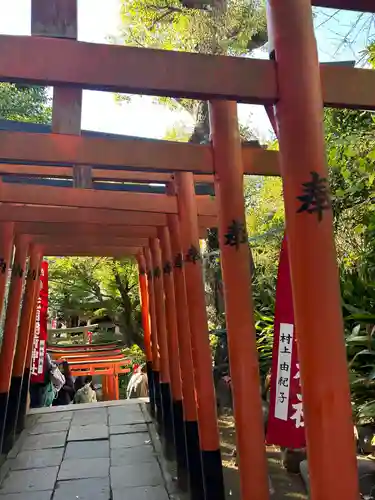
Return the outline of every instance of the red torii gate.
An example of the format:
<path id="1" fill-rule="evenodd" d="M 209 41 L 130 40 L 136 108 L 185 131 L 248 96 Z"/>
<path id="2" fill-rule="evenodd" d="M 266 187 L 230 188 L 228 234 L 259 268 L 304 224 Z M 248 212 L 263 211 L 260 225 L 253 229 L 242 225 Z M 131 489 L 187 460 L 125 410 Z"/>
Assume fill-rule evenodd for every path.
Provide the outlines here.
<path id="1" fill-rule="evenodd" d="M 119 382 L 118 375 L 130 372 L 129 364 L 130 360 L 124 356 L 120 349 L 105 350 L 101 349 L 97 350 L 93 349 L 88 350 L 83 346 L 79 346 L 80 350 L 72 351 L 69 349 L 59 351 L 49 348 L 48 351 L 52 354 L 52 358 L 57 361 L 66 360 L 69 364 L 73 376 L 98 375 L 102 376 L 102 384 L 104 400 L 119 400 Z"/>
<path id="2" fill-rule="evenodd" d="M 3 80 L 30 84 L 55 85 L 52 133 L 0 132 L 0 158 L 14 167 L 1 167 L 4 173 L 25 174 L 25 163 L 33 163 L 33 174 L 43 180 L 43 187 L 14 185 L 4 176 L 0 184 L 1 256 L 6 267 L 9 263 L 16 222 L 16 250 L 12 276 L 0 362 L 0 423 L 6 423 L 15 415 L 13 401 L 22 406 L 27 384 L 36 286 L 30 273 L 27 282 L 14 360 L 13 356 L 26 257 L 30 254 L 30 269 L 37 272 L 42 254 L 137 256 L 140 264 L 140 278 L 147 358 L 154 382 L 155 398 L 166 436 L 171 441 L 172 418 L 188 439 L 185 461 L 202 460 L 203 467 L 190 468 L 190 485 L 195 499 L 223 500 L 224 494 L 201 267 L 198 250 L 200 231 L 209 216 L 214 226 L 218 218 L 238 446 L 242 500 L 267 500 L 268 487 L 250 283 L 249 250 L 244 230 L 243 173 L 258 173 L 263 162 L 275 174 L 270 162 L 279 161 L 284 187 L 287 231 L 303 393 L 312 498 L 316 500 L 335 498 L 358 500 L 358 489 L 349 391 L 331 213 L 326 183 L 327 173 L 322 125 L 322 103 L 330 106 L 375 109 L 374 73 L 367 70 L 319 65 L 309 0 L 269 0 L 276 62 L 109 46 L 77 42 L 76 0 L 32 0 L 32 37 L 0 37 L 0 73 Z M 201 146 L 80 136 L 81 88 L 205 99 L 210 101 L 212 145 Z M 238 130 L 236 102 L 275 106 L 281 154 L 241 146 Z M 169 193 L 102 193 L 94 171 L 112 168 L 111 179 L 117 179 L 115 169 L 125 165 L 130 169 L 150 172 L 175 173 Z M 70 246 L 56 236 L 46 243 L 47 229 L 39 233 L 18 224 L 40 222 L 95 224 L 105 234 L 109 244 L 95 245 L 95 237 Z M 105 229 L 116 224 L 124 228 L 143 225 L 157 228 L 145 245 L 115 246 L 115 234 Z M 318 181 L 326 201 L 321 217 L 300 208 L 303 185 Z M 316 0 L 313 5 L 374 12 L 371 0 Z M 217 204 L 196 195 L 193 175 L 213 175 Z M 72 178 L 72 188 L 50 183 L 47 170 L 56 165 Z M 0 273 L 0 300 L 4 295 L 6 275 Z M 319 350 L 322 331 L 326 349 Z M 179 467 L 185 465 L 178 448 Z"/>

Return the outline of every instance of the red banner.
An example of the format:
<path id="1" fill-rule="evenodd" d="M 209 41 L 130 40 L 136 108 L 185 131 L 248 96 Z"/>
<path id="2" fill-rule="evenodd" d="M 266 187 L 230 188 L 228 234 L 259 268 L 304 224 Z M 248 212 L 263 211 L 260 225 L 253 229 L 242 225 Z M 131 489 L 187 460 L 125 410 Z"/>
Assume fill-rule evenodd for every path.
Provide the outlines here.
<path id="1" fill-rule="evenodd" d="M 44 374 L 45 358 L 47 343 L 47 323 L 48 301 L 48 262 L 43 260 L 42 264 L 40 278 L 40 290 L 37 305 L 32 355 L 31 366 L 31 383 L 40 383 L 44 382 Z"/>
<path id="2" fill-rule="evenodd" d="M 305 444 L 304 422 L 296 337 L 291 282 L 286 238 L 284 235 L 280 256 L 276 293 L 274 336 L 271 376 L 270 409 L 267 430 L 267 443 L 293 449 L 304 448 Z"/>

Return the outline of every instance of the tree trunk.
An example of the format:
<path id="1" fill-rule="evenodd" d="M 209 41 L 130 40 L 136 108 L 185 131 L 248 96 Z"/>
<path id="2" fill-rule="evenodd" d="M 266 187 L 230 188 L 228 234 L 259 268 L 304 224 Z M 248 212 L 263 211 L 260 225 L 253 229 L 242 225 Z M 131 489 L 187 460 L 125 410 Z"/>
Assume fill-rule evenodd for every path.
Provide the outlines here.
<path id="1" fill-rule="evenodd" d="M 129 295 L 128 287 L 123 283 L 119 274 L 116 269 L 113 270 L 116 283 L 121 296 L 123 311 L 121 315 L 123 319 L 123 338 L 125 346 L 131 347 L 134 343 L 140 346 L 144 344 L 143 343 L 142 336 L 135 323 L 132 316 L 133 310 L 132 304 Z"/>
<path id="2" fill-rule="evenodd" d="M 196 116 L 196 120 L 193 132 L 189 140 L 189 142 L 197 144 L 201 144 L 208 143 L 210 139 L 209 111 L 207 101 L 199 101 L 197 107 Z"/>

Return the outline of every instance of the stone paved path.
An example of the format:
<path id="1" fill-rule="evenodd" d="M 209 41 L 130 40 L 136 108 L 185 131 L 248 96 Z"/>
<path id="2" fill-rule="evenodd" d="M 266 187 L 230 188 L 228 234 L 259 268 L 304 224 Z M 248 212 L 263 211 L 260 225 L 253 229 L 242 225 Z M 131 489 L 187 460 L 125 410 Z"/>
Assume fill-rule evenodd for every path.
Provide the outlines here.
<path id="1" fill-rule="evenodd" d="M 160 465 L 162 461 L 160 453 L 156 453 L 157 445 L 153 428 L 145 408 L 135 400 L 121 402 L 99 403 L 87 405 L 71 405 L 63 407 L 35 410 L 28 416 L 27 427 L 23 432 L 0 470 L 0 500 L 169 500 L 165 473 Z"/>

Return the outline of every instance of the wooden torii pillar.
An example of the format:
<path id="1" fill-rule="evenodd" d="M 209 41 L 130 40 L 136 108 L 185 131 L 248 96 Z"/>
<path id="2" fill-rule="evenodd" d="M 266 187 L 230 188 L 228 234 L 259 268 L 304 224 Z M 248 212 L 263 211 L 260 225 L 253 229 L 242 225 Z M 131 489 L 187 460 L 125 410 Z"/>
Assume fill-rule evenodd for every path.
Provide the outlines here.
<path id="1" fill-rule="evenodd" d="M 163 422 L 163 431 L 165 450 L 166 455 L 171 458 L 173 457 L 173 445 L 174 441 L 173 430 L 172 402 L 171 395 L 171 383 L 169 363 L 169 358 L 167 334 L 166 313 L 164 295 L 164 286 L 162 274 L 162 260 L 160 242 L 158 238 L 152 238 L 150 241 L 150 247 L 153 265 L 153 279 L 155 302 L 156 319 L 158 336 L 158 340 L 160 352 L 160 384 L 161 402 Z"/>
<path id="2" fill-rule="evenodd" d="M 344 334 L 339 283 L 334 240 L 323 129 L 323 102 L 316 42 L 314 32 L 310 0 L 269 0 L 271 32 L 275 49 L 276 67 L 279 96 L 276 111 L 286 214 L 286 228 L 289 254 L 303 398 L 303 406 L 307 443 L 311 496 L 312 500 L 325 500 L 332 498 L 355 500 L 359 498 L 357 469 Z"/>
<path id="3" fill-rule="evenodd" d="M 9 270 L 11 266 L 12 253 L 14 237 L 14 222 L 2 222 L 0 225 L 0 316 L 1 316 L 4 304 L 4 301 Z"/>
<path id="4" fill-rule="evenodd" d="M 15 245 L 15 254 L 12 267 L 12 272 L 5 319 L 2 346 L 0 356 L 0 416 L 1 438 L 1 450 L 7 452 L 9 449 L 10 442 L 5 434 L 5 428 L 7 409 L 9 402 L 9 392 L 10 388 L 17 332 L 18 318 L 22 295 L 22 291 L 25 275 L 25 271 L 29 245 L 29 238 L 24 235 L 16 238 Z"/>
<path id="5" fill-rule="evenodd" d="M 14 357 L 13 368 L 10 388 L 9 393 L 9 399 L 4 433 L 8 442 L 5 448 L 10 449 L 13 444 L 17 430 L 18 413 L 24 414 L 25 410 L 28 390 L 29 376 L 24 377 L 24 373 L 29 340 L 30 319 L 34 305 L 36 290 L 39 290 L 39 276 L 41 261 L 41 246 L 31 244 L 29 251 L 29 263 L 26 278 L 26 284 L 23 299 L 18 329 L 17 342 Z"/>
<path id="6" fill-rule="evenodd" d="M 190 172 L 179 172 L 176 177 L 179 218 L 181 226 L 182 264 L 185 268 L 185 277 L 191 334 L 191 340 L 195 379 L 195 383 L 198 411 L 198 422 L 205 496 L 206 500 L 224 500 L 225 495 L 219 436 L 216 409 L 216 401 L 213 380 L 211 351 L 209 343 L 208 328 L 204 287 L 202 273 L 202 265 L 199 244 L 199 236 L 197 212 L 193 177 Z"/>
<path id="7" fill-rule="evenodd" d="M 210 120 L 215 169 L 215 193 L 219 201 L 219 235 L 226 315 L 226 319 L 232 389 L 236 427 L 236 437 L 242 499 L 265 500 L 269 495 L 269 490 L 264 440 L 264 429 L 260 390 L 260 379 L 253 311 L 249 246 L 246 227 L 243 182 L 243 171 L 237 113 L 237 102 L 213 101 L 210 104 Z"/>
<path id="8" fill-rule="evenodd" d="M 150 406 L 150 411 L 151 415 L 155 416 L 155 400 L 153 376 L 152 363 L 151 331 L 150 314 L 148 292 L 148 286 L 146 266 L 146 261 L 143 252 L 139 252 L 137 257 L 139 276 L 139 290 L 141 301 L 141 305 L 142 323 L 144 335 L 145 355 L 146 355 L 147 373 L 149 390 Z"/>
<path id="9" fill-rule="evenodd" d="M 28 410 L 27 405 L 29 396 L 30 372 L 32 353 L 34 337 L 37 305 L 37 301 L 40 290 L 40 281 L 39 279 L 42 256 L 39 263 L 38 278 L 33 292 L 32 305 L 28 321 L 24 320 L 27 324 L 23 327 L 28 330 L 28 337 L 27 348 L 25 354 L 25 361 L 23 374 L 17 418 L 15 425 L 16 427 L 16 433 L 21 432 L 24 428 L 26 415 Z"/>
<path id="10" fill-rule="evenodd" d="M 155 306 L 155 299 L 153 281 L 153 265 L 150 247 L 145 247 L 144 250 L 146 265 L 146 269 L 148 284 L 148 299 L 150 315 L 151 338 L 152 354 L 152 367 L 153 371 L 152 380 L 154 388 L 154 392 L 156 412 L 156 417 L 160 433 L 162 431 L 163 423 L 160 388 L 160 358 L 157 326 Z"/>
<path id="11" fill-rule="evenodd" d="M 172 254 L 170 236 L 168 226 L 159 227 L 159 236 L 162 254 L 162 263 L 165 301 L 167 332 L 167 339 L 171 380 L 172 409 L 174 438 L 176 452 L 177 474 L 180 488 L 183 490 L 188 490 L 188 475 L 187 458 L 186 441 L 183 420 L 183 402 L 179 347 L 177 327 L 177 317 L 175 293 L 174 287 L 173 266 Z"/>
<path id="12" fill-rule="evenodd" d="M 186 443 L 186 453 L 187 457 L 190 489 L 192 498 L 199 500 L 204 500 L 204 490 L 202 464 L 200 449 L 195 381 L 194 368 L 192 354 L 192 346 L 190 320 L 187 298 L 184 263 L 182 248 L 180 224 L 177 215 L 172 214 L 168 216 L 168 227 L 170 232 L 173 267 L 177 321 L 177 329 L 180 358 L 180 364 L 183 400 L 183 411 L 184 427 Z M 173 184 L 169 187 L 173 190 Z"/>

